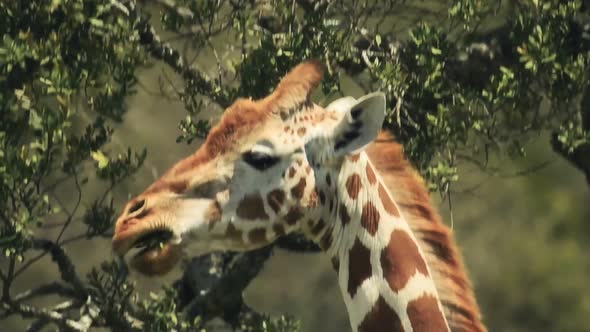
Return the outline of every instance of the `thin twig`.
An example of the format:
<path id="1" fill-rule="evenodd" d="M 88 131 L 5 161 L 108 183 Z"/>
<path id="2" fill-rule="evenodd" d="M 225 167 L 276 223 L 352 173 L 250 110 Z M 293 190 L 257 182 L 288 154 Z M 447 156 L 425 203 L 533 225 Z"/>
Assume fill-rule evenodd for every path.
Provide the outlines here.
<path id="1" fill-rule="evenodd" d="M 17 277 L 27 269 L 33 264 L 42 258 L 47 254 L 48 254 L 48 251 L 43 251 L 43 252 L 39 254 L 33 258 L 29 260 L 20 267 L 15 273 L 15 278 Z"/>
<path id="2" fill-rule="evenodd" d="M 81 200 L 82 194 L 81 187 L 79 183 L 77 172 L 74 169 L 74 179 L 77 192 L 77 200 L 73 210 L 66 221 L 59 234 L 55 241 L 55 243 L 59 243 L 60 240 L 64 233 L 71 223 L 73 219 L 73 217 L 76 213 L 79 207 Z"/>
<path id="3" fill-rule="evenodd" d="M 77 297 L 77 293 L 63 285 L 57 282 L 53 282 L 48 284 L 42 285 L 36 288 L 27 290 L 18 294 L 14 296 L 13 300 L 16 302 L 25 301 L 35 297 L 56 294 L 64 296 L 73 297 Z"/>

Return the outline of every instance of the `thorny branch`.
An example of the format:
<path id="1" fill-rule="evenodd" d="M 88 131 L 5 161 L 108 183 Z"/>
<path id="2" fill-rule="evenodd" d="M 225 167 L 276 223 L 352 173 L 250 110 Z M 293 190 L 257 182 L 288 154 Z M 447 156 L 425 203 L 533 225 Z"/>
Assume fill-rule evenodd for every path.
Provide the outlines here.
<path id="1" fill-rule="evenodd" d="M 32 244 L 34 249 L 41 249 L 49 252 L 53 260 L 58 266 L 62 280 L 63 280 L 72 286 L 75 291 L 82 296 L 87 293 L 86 287 L 77 274 L 75 266 L 65 252 L 64 249 L 52 241 L 44 239 L 33 239 Z"/>

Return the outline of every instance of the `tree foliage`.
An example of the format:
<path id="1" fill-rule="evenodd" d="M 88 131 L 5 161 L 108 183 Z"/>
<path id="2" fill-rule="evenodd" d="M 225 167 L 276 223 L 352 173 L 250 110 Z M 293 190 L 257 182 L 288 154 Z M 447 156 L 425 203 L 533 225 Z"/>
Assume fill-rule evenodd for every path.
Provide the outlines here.
<path id="1" fill-rule="evenodd" d="M 493 153 L 525 157 L 527 142 L 550 131 L 552 148 L 590 177 L 590 59 L 589 4 L 585 1 L 503 1 L 457 0 L 428 3 L 433 13 L 411 23 L 397 21 L 411 3 L 392 0 L 355 1 L 333 0 L 306 1 L 186 0 L 137 3 L 132 0 L 94 0 L 0 1 L 0 246 L 4 257 L 1 269 L 2 289 L 0 318 L 16 315 L 32 319 L 31 331 L 52 323 L 62 329 L 84 330 L 102 326 L 114 329 L 160 331 L 201 329 L 210 317 L 221 316 L 238 330 L 249 331 L 297 331 L 299 325 L 290 318 L 271 318 L 252 311 L 240 295 L 270 255 L 271 247 L 248 254 L 218 254 L 189 263 L 193 269 L 219 267 L 206 281 L 192 282 L 189 271 L 175 286 L 141 301 L 122 263 L 115 261 L 105 262 L 82 278 L 63 248 L 71 242 L 111 236 L 116 211 L 122 202 L 114 200 L 111 191 L 141 168 L 147 152 L 124 148 L 117 152 L 108 149 L 116 124 L 126 119 L 127 99 L 137 88 L 138 69 L 157 62 L 165 64 L 184 82 L 171 96 L 182 102 L 188 114 L 179 124 L 178 143 L 205 136 L 211 124 L 199 115 L 215 104 L 225 108 L 238 97 L 259 98 L 269 93 L 284 73 L 304 59 L 319 58 L 327 68 L 321 92 L 327 97 L 341 94 L 343 77 L 351 77 L 363 90 L 385 90 L 390 101 L 386 125 L 404 145 L 408 156 L 427 179 L 432 189 L 447 195 L 459 177 L 458 164 L 465 161 L 487 170 Z M 61 272 L 61 280 L 35 285 L 30 291 L 14 295 L 12 284 L 44 255 L 50 255 Z M 56 294 L 69 300 L 52 308 L 35 307 L 26 302 L 32 298 Z M 279 244 L 292 250 L 316 250 L 298 238 L 287 238 Z M 207 51 L 211 55 L 212 70 L 199 69 L 190 58 L 201 59 Z M 87 227 L 85 233 L 66 237 L 71 224 L 82 222 Z M 73 205 L 59 200 L 62 191 L 74 192 Z M 44 228 L 57 225 L 59 232 L 50 238 Z M 225 296 L 198 297 L 202 289 Z M 179 52 L 181 43 L 190 45 L 190 55 Z M 87 187 L 105 188 L 93 198 Z M 174 47 L 158 35 L 175 36 Z M 82 197 L 92 204 L 81 205 Z"/>

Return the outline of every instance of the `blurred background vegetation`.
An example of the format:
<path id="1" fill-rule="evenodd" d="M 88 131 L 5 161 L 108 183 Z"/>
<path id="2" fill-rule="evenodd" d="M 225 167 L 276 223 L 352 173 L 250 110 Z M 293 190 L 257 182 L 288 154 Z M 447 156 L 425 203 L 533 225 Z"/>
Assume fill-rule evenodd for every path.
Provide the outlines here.
<path id="1" fill-rule="evenodd" d="M 327 66 L 326 78 L 313 100 L 323 105 L 342 95 L 358 96 L 378 89 L 388 94 L 388 128 L 404 143 L 407 155 L 426 178 L 448 225 L 452 227 L 473 280 L 477 297 L 490 331 L 585 331 L 590 313 L 589 258 L 590 210 L 590 3 L 586 1 L 530 0 L 516 1 L 466 0 L 428 1 L 376 0 L 356 1 L 162 0 L 156 1 L 78 0 L 0 1 L 0 205 L 1 291 L 0 324 L 5 331 L 78 330 L 100 329 L 162 331 L 206 329 L 210 331 L 349 331 L 348 318 L 327 260 L 300 237 L 283 238 L 277 246 L 246 254 L 222 253 L 187 260 L 182 268 L 163 279 L 146 279 L 128 270 L 110 251 L 113 221 L 127 199 L 141 191 L 176 161 L 195 150 L 225 108 L 238 97 L 261 97 L 270 92 L 284 73 L 304 59 L 318 58 Z"/>

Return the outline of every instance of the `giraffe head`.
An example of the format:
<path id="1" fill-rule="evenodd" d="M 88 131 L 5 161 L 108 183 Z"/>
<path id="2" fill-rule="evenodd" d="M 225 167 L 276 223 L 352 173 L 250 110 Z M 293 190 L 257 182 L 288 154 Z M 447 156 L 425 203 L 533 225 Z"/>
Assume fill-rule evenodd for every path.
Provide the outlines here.
<path id="1" fill-rule="evenodd" d="M 316 174 L 320 168 L 338 167 L 344 156 L 362 148 L 375 139 L 381 127 L 385 113 L 385 99 L 383 94 L 375 93 L 359 99 L 343 98 L 324 108 L 310 102 L 310 94 L 323 78 L 320 63 L 309 61 L 298 66 L 285 76 L 272 94 L 261 100 L 240 99 L 228 108 L 217 126 L 212 129 L 205 142 L 195 153 L 179 162 L 141 194 L 130 201 L 116 223 L 113 244 L 114 250 L 123 256 L 135 246 L 141 249 L 132 259 L 132 265 L 145 274 L 161 274 L 170 270 L 179 260 L 183 251 L 193 254 L 202 254 L 217 250 L 250 250 L 268 244 L 280 236 L 301 228 L 301 221 L 308 215 L 321 209 L 316 184 Z"/>

